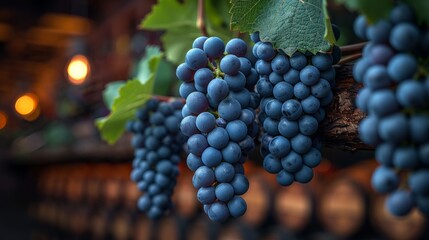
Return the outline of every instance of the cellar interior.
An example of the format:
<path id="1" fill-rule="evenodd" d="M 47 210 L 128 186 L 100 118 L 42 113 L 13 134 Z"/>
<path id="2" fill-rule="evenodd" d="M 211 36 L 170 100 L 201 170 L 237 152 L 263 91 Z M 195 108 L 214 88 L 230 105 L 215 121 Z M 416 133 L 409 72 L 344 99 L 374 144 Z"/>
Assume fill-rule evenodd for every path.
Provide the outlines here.
<path id="1" fill-rule="evenodd" d="M 173 207 L 160 219 L 152 220 L 137 208 L 138 199 L 143 194 L 130 178 L 134 156 L 131 133 L 125 132 L 115 144 L 108 144 L 102 137 L 94 121 L 109 114 L 103 91 L 108 83 L 132 79 L 140 69 L 141 62 L 147 53 L 146 46 L 159 46 L 163 51 L 163 31 L 141 29 L 140 23 L 151 11 L 157 0 L 1 0 L 0 6 L 0 239 L 31 239 L 38 240 L 69 239 L 109 239 L 113 240 L 148 239 L 164 240 L 183 239 L 264 239 L 268 240 L 293 239 L 428 239 L 429 227 L 427 219 L 417 208 L 405 217 L 394 217 L 384 207 L 385 196 L 375 192 L 371 186 L 371 175 L 378 165 L 374 158 L 374 149 L 367 147 L 341 147 L 342 142 L 325 146 L 322 150 L 322 161 L 314 170 L 314 178 L 307 184 L 295 183 L 287 187 L 280 186 L 273 175 L 264 170 L 258 148 L 249 153 L 244 168 L 250 187 L 242 197 L 247 203 L 247 211 L 242 217 L 219 223 L 210 221 L 197 199 L 197 192 L 192 183 L 193 172 L 187 168 L 185 152 L 181 156 L 178 179 L 172 197 Z M 165 55 L 160 64 L 154 85 L 154 94 L 162 99 L 179 98 L 179 81 L 175 74 L 177 64 L 168 62 Z M 341 36 L 337 44 L 341 46 L 361 42 L 353 33 L 353 21 L 357 15 L 329 0 L 330 20 L 341 28 Z M 84 65 L 86 78 L 77 80 L 70 77 L 73 62 Z M 248 39 L 248 33 L 241 33 L 237 35 Z M 228 12 L 224 9 L 219 9 L 219 16 Z M 192 46 L 182 45 L 186 50 Z M 344 71 L 351 71 L 350 65 Z"/>

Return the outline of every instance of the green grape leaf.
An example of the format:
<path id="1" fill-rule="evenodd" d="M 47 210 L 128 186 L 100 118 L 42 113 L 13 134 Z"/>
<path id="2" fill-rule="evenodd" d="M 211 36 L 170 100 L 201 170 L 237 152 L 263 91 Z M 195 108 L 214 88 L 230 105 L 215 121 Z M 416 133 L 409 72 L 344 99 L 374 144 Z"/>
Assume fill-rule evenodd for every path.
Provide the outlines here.
<path id="1" fill-rule="evenodd" d="M 197 13 L 197 1 L 193 0 L 186 0 L 182 2 L 177 0 L 160 0 L 145 17 L 140 24 L 140 28 L 148 30 L 161 30 L 165 31 L 162 37 L 162 40 L 167 60 L 175 64 L 179 64 L 184 61 L 185 54 L 190 49 L 195 38 L 201 36 L 201 31 L 196 27 Z M 221 1 L 212 0 L 206 2 L 205 6 L 206 18 L 206 26 L 208 34 L 212 36 L 217 36 L 224 40 L 230 40 L 232 35 L 227 26 L 229 19 L 225 14 L 220 14 L 222 10 L 228 9 L 228 2 L 222 4 Z M 216 8 L 221 6 L 221 10 Z"/>
<path id="2" fill-rule="evenodd" d="M 119 88 L 123 86 L 125 83 L 125 81 L 116 81 L 106 84 L 105 89 L 103 92 L 103 100 L 105 104 L 108 108 L 110 110 L 112 110 L 112 106 L 114 101 L 119 95 Z"/>
<path id="3" fill-rule="evenodd" d="M 162 54 L 158 46 L 147 46 L 145 50 L 145 54 L 143 58 L 139 61 L 137 69 L 136 77 L 141 83 L 145 83 L 151 76 L 153 73 L 153 69 L 157 70 L 156 69 L 158 68 L 154 68 L 153 64 L 157 64 L 155 65 L 158 66 Z M 153 56 L 160 56 L 159 61 L 153 61 Z"/>
<path id="4" fill-rule="evenodd" d="M 325 28 L 324 38 L 330 43 L 335 43 L 336 41 L 334 33 L 332 28 L 332 24 L 329 15 L 327 5 L 327 1 L 325 0 L 323 2 L 323 7 L 325 23 L 326 27 Z"/>
<path id="5" fill-rule="evenodd" d="M 196 27 L 192 28 L 186 27 L 177 27 L 179 28 L 169 30 L 165 32 L 161 38 L 164 47 L 167 60 L 171 61 L 172 63 L 179 64 L 184 62 L 185 55 L 188 50 L 192 47 L 192 43 L 196 37 L 202 36 Z"/>
<path id="6" fill-rule="evenodd" d="M 144 18 L 140 25 L 141 29 L 154 30 L 161 30 L 174 29 L 178 27 L 189 26 L 196 27 L 197 7 L 197 1 L 193 0 L 185 0 L 183 4 L 176 0 L 159 0 L 157 4 L 153 7 L 151 12 Z"/>
<path id="7" fill-rule="evenodd" d="M 231 0 L 232 6 L 229 12 L 232 14 L 231 21 L 231 29 L 250 33 L 259 31 L 261 40 L 273 43 L 274 47 L 283 50 L 286 54 L 291 55 L 297 51 L 305 52 L 308 51 L 314 53 L 322 51 L 328 51 L 335 40 L 333 35 L 332 28 L 329 23 L 329 17 L 326 16 L 327 12 L 323 9 L 326 7 L 323 0 L 285 0 L 281 1 L 275 0 L 260 0 L 256 1 L 240 0 Z"/>
<path id="8" fill-rule="evenodd" d="M 169 62 L 164 59 L 162 59 L 158 67 L 155 80 L 153 94 L 158 95 L 170 95 L 170 90 L 174 81 L 176 81 L 175 70 L 174 66 Z"/>
<path id="9" fill-rule="evenodd" d="M 162 55 L 159 51 L 156 55 L 148 55 L 149 50 L 146 55 L 148 68 L 148 73 L 141 74 L 145 79 L 136 79 L 127 81 L 124 85 L 120 87 L 118 96 L 114 99 L 110 114 L 105 117 L 97 119 L 95 123 L 99 130 L 102 138 L 110 144 L 115 143 L 123 133 L 125 129 L 126 122 L 134 118 L 137 109 L 143 105 L 147 100 L 151 98 L 155 81 L 155 77 Z"/>
<path id="10" fill-rule="evenodd" d="M 361 14 L 365 15 L 366 19 L 367 17 L 368 22 L 373 23 L 380 19 L 385 18 L 389 15 L 389 13 L 393 6 L 393 1 L 391 0 L 376 0 L 378 1 L 370 0 L 336 0 L 337 3 L 342 4 L 349 9 L 354 11 L 358 11 Z M 427 0 L 422 0 L 425 1 Z"/>
<path id="11" fill-rule="evenodd" d="M 429 9 L 429 1 L 427 0 L 404 0 L 404 2 L 410 5 L 416 13 L 417 19 L 419 23 L 429 25 L 429 13 L 428 15 Z"/>

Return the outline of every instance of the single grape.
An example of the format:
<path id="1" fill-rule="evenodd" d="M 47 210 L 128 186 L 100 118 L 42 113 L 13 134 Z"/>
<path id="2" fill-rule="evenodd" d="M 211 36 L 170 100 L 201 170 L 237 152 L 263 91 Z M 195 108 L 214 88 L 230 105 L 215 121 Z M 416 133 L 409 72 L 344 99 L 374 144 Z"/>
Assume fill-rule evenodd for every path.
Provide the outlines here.
<path id="1" fill-rule="evenodd" d="M 383 44 L 376 44 L 369 50 L 366 59 L 370 59 L 369 60 L 372 64 L 376 64 L 385 65 L 390 61 L 395 54 L 393 50 L 388 46 Z"/>
<path id="2" fill-rule="evenodd" d="M 315 97 L 311 95 L 301 101 L 302 110 L 303 112 L 308 114 L 312 114 L 316 113 L 319 109 L 321 105 L 321 101 L 323 101 L 323 99 L 320 101 Z"/>
<path id="3" fill-rule="evenodd" d="M 301 103 L 296 100 L 292 99 L 290 99 L 283 103 L 282 108 L 282 112 L 285 117 L 289 120 L 298 120 L 301 115 L 303 110 L 301 104 Z"/>
<path id="4" fill-rule="evenodd" d="M 391 60 L 388 65 L 387 72 L 388 70 L 389 77 L 393 80 L 397 82 L 400 82 L 410 78 L 416 73 L 418 65 L 417 62 L 416 58 L 409 54 L 396 54 Z"/>
<path id="5" fill-rule="evenodd" d="M 268 101 L 264 108 L 265 112 L 270 118 L 278 120 L 282 117 L 282 102 L 276 99 L 271 99 L 273 100 Z"/>
<path id="6" fill-rule="evenodd" d="M 429 170 L 425 169 L 421 169 L 414 172 L 409 176 L 409 180 L 408 183 L 411 190 L 411 191 L 420 195 L 427 195 L 429 192 L 429 187 L 427 183 L 429 180 Z"/>
<path id="7" fill-rule="evenodd" d="M 289 60 L 286 56 L 282 55 L 278 55 L 272 60 L 271 65 L 271 66 L 274 72 L 280 74 L 284 74 L 289 70 L 290 66 Z"/>
<path id="8" fill-rule="evenodd" d="M 378 133 L 382 140 L 393 143 L 400 143 L 404 141 L 408 138 L 409 133 L 408 129 L 409 127 L 407 119 L 404 115 L 399 113 L 399 114 L 390 115 L 390 116 L 383 118 L 380 122 L 378 127 L 373 130 L 377 131 L 378 129 Z"/>
<path id="9" fill-rule="evenodd" d="M 292 85 L 294 85 L 300 81 L 299 76 L 300 72 L 299 71 L 294 69 L 290 69 L 288 72 L 283 75 L 284 81 Z"/>
<path id="10" fill-rule="evenodd" d="M 299 127 L 298 122 L 293 120 L 288 120 L 287 118 L 283 118 L 279 121 L 278 126 L 278 130 L 281 135 L 287 138 L 291 138 L 295 136 L 299 133 Z"/>
<path id="11" fill-rule="evenodd" d="M 207 66 L 208 61 L 207 56 L 203 50 L 197 48 L 193 48 L 186 53 L 185 60 L 186 64 L 189 68 L 193 70 L 197 70 L 206 66 Z"/>
<path id="12" fill-rule="evenodd" d="M 250 37 L 252 41 L 256 43 L 260 41 L 259 32 L 255 32 L 251 34 L 250 33 Z"/>
<path id="13" fill-rule="evenodd" d="M 305 83 L 299 82 L 298 83 L 294 85 L 293 90 L 293 94 L 296 98 L 301 100 L 307 98 L 311 93 L 311 88 L 304 84 Z"/>
<path id="14" fill-rule="evenodd" d="M 196 154 L 194 155 L 201 156 L 202 152 L 208 147 L 208 143 L 206 138 L 204 135 L 198 134 L 194 134 L 188 139 L 187 144 L 189 153 Z"/>
<path id="15" fill-rule="evenodd" d="M 217 222 L 222 222 L 228 219 L 230 216 L 229 210 L 226 204 L 222 202 L 216 202 L 212 204 L 208 210 L 208 215 L 211 220 Z"/>
<path id="16" fill-rule="evenodd" d="M 313 170 L 307 166 L 305 165 L 303 165 L 301 169 L 298 171 L 294 173 L 295 182 L 296 181 L 300 183 L 306 183 L 310 182 L 314 175 Z"/>
<path id="17" fill-rule="evenodd" d="M 338 64 L 340 61 L 342 57 L 342 53 L 340 47 L 336 45 L 334 45 L 332 49 L 332 64 L 335 65 L 333 64 Z"/>
<path id="18" fill-rule="evenodd" d="M 365 73 L 366 73 L 368 68 L 373 65 L 371 64 L 370 60 L 369 62 L 366 58 L 361 58 L 354 64 L 353 69 L 353 76 L 355 80 L 356 81 L 360 83 L 363 82 Z"/>
<path id="19" fill-rule="evenodd" d="M 276 136 L 269 142 L 269 146 L 268 146 L 270 153 L 274 156 L 278 158 L 281 158 L 285 156 L 289 153 L 291 146 L 290 148 L 290 143 L 288 139 L 282 136 Z"/>
<path id="20" fill-rule="evenodd" d="M 301 133 L 308 136 L 309 136 L 313 135 L 318 129 L 318 123 L 317 119 L 311 116 L 307 115 L 302 115 L 304 116 L 301 116 L 298 122 L 300 134 Z"/>
<path id="21" fill-rule="evenodd" d="M 331 92 L 331 87 L 330 83 L 326 80 L 322 78 L 321 78 L 318 83 L 314 84 L 316 85 L 311 86 L 311 94 L 316 97 L 319 98 L 323 98 L 329 95 L 329 92 Z"/>
<path id="22" fill-rule="evenodd" d="M 215 127 L 207 136 L 207 140 L 209 145 L 219 150 L 220 150 L 227 146 L 227 145 L 229 141 L 229 136 L 227 132 L 224 128 L 219 127 Z"/>
<path id="23" fill-rule="evenodd" d="M 227 43 L 225 47 L 225 51 L 229 54 L 232 54 L 238 57 L 243 57 L 246 55 L 247 49 L 247 44 L 242 39 L 236 38 L 234 38 L 227 42 Z"/>
<path id="24" fill-rule="evenodd" d="M 222 162 L 222 163 L 218 165 L 215 169 L 215 176 L 217 181 L 221 183 L 228 183 L 232 181 L 234 177 L 235 173 L 235 169 L 234 168 L 231 164 L 226 162 Z"/>
<path id="25" fill-rule="evenodd" d="M 205 36 L 201 36 L 197 38 L 196 38 L 193 43 L 192 46 L 192 48 L 196 48 L 203 49 L 204 42 L 209 38 Z"/>
<path id="26" fill-rule="evenodd" d="M 279 74 L 275 72 L 271 72 L 268 77 L 269 81 L 274 85 L 279 84 L 277 83 L 283 82 L 283 75 Z"/>
<path id="27" fill-rule="evenodd" d="M 388 193 L 393 191 L 397 189 L 399 185 L 400 179 L 399 181 L 399 176 L 391 169 L 387 167 L 383 166 L 379 166 L 374 172 L 372 176 L 371 182 L 373 187 L 377 192 L 382 193 Z"/>
<path id="28" fill-rule="evenodd" d="M 176 69 L 176 75 L 178 79 L 184 82 L 192 82 L 194 75 L 194 71 L 185 63 L 181 63 Z"/>
<path id="29" fill-rule="evenodd" d="M 225 48 L 225 46 L 223 42 L 220 38 L 216 37 L 210 37 L 204 42 L 203 47 L 203 49 L 207 56 L 211 58 L 219 58 L 223 55 Z"/>
<path id="30" fill-rule="evenodd" d="M 262 96 L 260 97 L 268 97 L 272 96 L 273 92 L 273 86 L 267 78 L 263 77 L 262 78 L 261 77 L 257 83 L 256 88 L 257 92 Z"/>
<path id="31" fill-rule="evenodd" d="M 275 157 L 271 154 L 268 154 L 268 155 L 264 157 L 263 163 L 263 167 L 266 171 L 270 173 L 275 174 L 279 173 L 283 168 L 281 164 L 281 160 Z"/>
<path id="32" fill-rule="evenodd" d="M 236 218 L 241 216 L 245 213 L 247 209 L 247 205 L 246 202 L 240 197 L 236 196 L 228 202 L 228 209 L 230 213 L 230 215 Z"/>
<path id="33" fill-rule="evenodd" d="M 309 86 L 311 86 L 315 84 L 319 81 L 320 74 L 319 70 L 315 67 L 311 65 L 308 65 L 301 70 L 300 75 L 300 80 L 305 84 Z"/>
<path id="34" fill-rule="evenodd" d="M 198 114 L 205 111 L 208 107 L 209 105 L 208 101 L 206 97 L 203 93 L 199 92 L 191 92 L 186 99 L 186 103 L 188 108 L 192 113 L 197 114 Z"/>
<path id="35" fill-rule="evenodd" d="M 299 52 L 295 52 L 290 59 L 290 65 L 293 69 L 297 70 L 301 70 L 302 69 L 306 66 L 307 66 L 307 59 L 305 55 Z"/>
<path id="36" fill-rule="evenodd" d="M 226 129 L 231 140 L 238 142 L 244 139 L 247 135 L 247 127 L 245 123 L 239 120 L 235 120 L 230 122 L 229 122 L 226 127 Z"/>
<path id="37" fill-rule="evenodd" d="M 276 54 L 274 49 L 273 48 L 271 43 L 267 42 L 264 42 L 258 46 L 256 53 L 258 58 L 259 58 L 265 61 L 270 61 L 274 58 Z"/>
<path id="38" fill-rule="evenodd" d="M 282 102 L 284 102 L 292 98 L 294 94 L 294 87 L 290 84 L 286 82 L 280 82 L 276 84 L 273 89 L 273 94 L 276 99 Z"/>
<path id="39" fill-rule="evenodd" d="M 245 75 L 247 76 L 251 74 L 252 68 L 252 63 L 247 58 L 243 57 L 239 57 L 240 65 L 240 72 L 241 72 Z M 255 71 L 254 68 L 253 71 Z"/>
<path id="40" fill-rule="evenodd" d="M 240 72 L 239 72 L 234 75 L 228 75 L 228 74 L 224 76 L 224 79 L 227 83 L 230 90 L 235 91 L 242 91 L 246 84 L 246 77 Z"/>
<path id="41" fill-rule="evenodd" d="M 370 114 L 374 114 L 378 117 L 382 117 L 396 112 L 399 110 L 399 106 L 396 100 L 396 97 L 393 91 L 389 89 L 385 89 L 387 90 L 383 90 L 375 91 L 369 99 L 367 103 L 368 110 Z"/>
<path id="42" fill-rule="evenodd" d="M 277 182 L 282 186 L 288 186 L 292 184 L 294 180 L 294 175 L 293 175 L 285 170 L 281 170 L 277 175 L 276 178 Z"/>
<path id="43" fill-rule="evenodd" d="M 261 59 L 259 59 L 255 64 L 255 68 L 257 72 L 261 75 L 269 75 L 272 71 L 270 62 L 265 61 Z"/>
<path id="44" fill-rule="evenodd" d="M 220 200 L 220 201 L 227 202 L 233 198 L 234 196 L 234 189 L 231 184 L 227 183 L 219 183 L 215 188 L 215 192 L 216 198 Z"/>
<path id="45" fill-rule="evenodd" d="M 376 160 L 381 164 L 385 166 L 392 167 L 393 165 L 393 154 L 396 148 L 396 146 L 395 144 L 387 143 L 382 143 L 376 147 L 375 154 Z"/>
<path id="46" fill-rule="evenodd" d="M 354 22 L 354 28 L 353 26 L 354 32 L 358 37 L 362 39 L 366 39 L 367 26 L 367 22 L 364 16 L 362 15 L 356 18 Z"/>
<path id="47" fill-rule="evenodd" d="M 204 133 L 207 133 L 211 131 L 215 128 L 216 124 L 216 120 L 213 114 L 212 114 L 208 112 L 201 112 L 195 119 L 195 126 L 197 129 L 198 130 Z"/>
<path id="48" fill-rule="evenodd" d="M 233 98 L 229 97 L 228 97 L 223 100 L 219 103 L 218 110 L 219 116 L 227 121 L 231 121 L 239 118 L 241 114 L 241 106 L 239 102 Z"/>
<path id="49" fill-rule="evenodd" d="M 374 65 L 370 67 L 369 67 L 364 76 L 363 79 L 364 86 L 370 88 L 371 90 L 375 90 L 388 87 L 390 84 L 390 80 L 389 76 L 385 67 L 380 65 Z"/>
<path id="50" fill-rule="evenodd" d="M 396 92 L 396 97 L 399 103 L 404 107 L 415 108 L 419 108 L 423 107 L 428 106 L 428 101 L 429 97 L 427 96 L 423 87 L 421 83 L 416 81 L 408 80 L 399 84 L 399 85 Z"/>
<path id="51" fill-rule="evenodd" d="M 289 173 L 294 173 L 301 169 L 303 165 L 303 160 L 300 154 L 297 153 L 293 151 L 290 151 L 289 154 L 288 154 L 281 159 L 281 163 L 283 167 L 283 169 Z"/>
<path id="52" fill-rule="evenodd" d="M 406 214 L 410 213 L 415 204 L 413 198 L 411 194 L 411 192 L 403 190 L 399 190 L 392 193 L 392 194 L 388 196 L 386 202 L 386 206 L 389 211 L 389 212 L 398 217 L 408 215 Z"/>
<path id="53" fill-rule="evenodd" d="M 360 122 L 358 130 L 360 138 L 363 142 L 369 145 L 376 145 L 380 140 L 379 133 L 378 135 L 379 124 L 379 120 L 377 117 L 373 116 L 368 116 L 370 117 L 365 118 Z"/>
<path id="54" fill-rule="evenodd" d="M 222 152 L 222 157 L 225 162 L 232 163 L 232 164 L 237 162 L 241 159 L 242 155 L 242 151 L 240 147 L 237 143 L 230 141 L 226 147 L 222 149 L 221 154 Z"/>
<path id="55" fill-rule="evenodd" d="M 291 140 L 291 146 L 292 150 L 296 152 L 296 153 L 303 154 L 307 153 L 311 148 L 312 146 L 312 141 L 310 137 L 304 135 L 299 133 L 294 137 Z"/>
<path id="56" fill-rule="evenodd" d="M 382 43 L 388 41 L 390 32 L 392 28 L 391 24 L 389 21 L 385 20 L 381 20 L 376 23 L 367 27 L 366 33 L 366 37 L 371 41 L 377 43 Z"/>
<path id="57" fill-rule="evenodd" d="M 321 161 L 322 157 L 321 153 L 318 149 L 313 147 L 310 151 L 303 155 L 302 154 L 303 163 L 307 166 L 313 168 L 319 165 Z"/>
<path id="58" fill-rule="evenodd" d="M 218 165 L 222 162 L 222 153 L 218 150 L 212 147 L 207 147 L 203 152 L 201 158 L 201 159 L 204 164 L 205 165 L 209 167 L 214 167 Z"/>
<path id="59" fill-rule="evenodd" d="M 390 13 L 390 21 L 396 24 L 404 22 L 408 22 L 412 23 L 414 20 L 414 14 L 412 10 L 408 5 L 399 3 L 397 6 L 394 7 Z"/>
<path id="60" fill-rule="evenodd" d="M 394 151 L 393 156 L 393 165 L 398 169 L 411 169 L 418 165 L 418 154 L 417 150 L 413 147 L 399 147 Z"/>
<path id="61" fill-rule="evenodd" d="M 408 51 L 412 50 L 417 46 L 420 36 L 420 35 L 419 31 L 415 25 L 408 23 L 400 23 L 395 26 L 392 30 L 390 36 L 390 43 L 396 50 L 401 51 Z"/>
<path id="62" fill-rule="evenodd" d="M 323 71 L 327 70 L 332 67 L 333 63 L 333 59 L 331 54 L 323 53 L 317 53 L 316 55 L 312 56 L 312 57 L 311 61 L 313 66 L 314 66 L 321 71 Z"/>
<path id="63" fill-rule="evenodd" d="M 196 91 L 197 90 L 204 93 L 208 92 L 207 91 L 207 87 L 210 82 L 213 78 L 213 73 L 210 69 L 206 68 L 201 68 L 196 71 L 194 77 Z"/>
<path id="64" fill-rule="evenodd" d="M 195 172 L 193 177 L 192 182 L 195 188 L 208 187 L 209 187 L 214 183 L 215 179 L 214 171 L 208 167 L 206 166 L 200 166 Z"/>
<path id="65" fill-rule="evenodd" d="M 238 57 L 234 55 L 227 55 L 221 59 L 220 64 L 220 68 L 223 73 L 230 75 L 234 75 L 238 73 L 240 69 L 241 65 L 240 61 Z"/>
<path id="66" fill-rule="evenodd" d="M 228 84 L 224 80 L 219 78 L 216 78 L 209 82 L 207 89 L 208 95 L 211 99 L 212 99 L 217 102 L 219 102 L 226 98 L 228 96 L 229 90 Z"/>
<path id="67" fill-rule="evenodd" d="M 195 134 L 199 133 L 199 131 L 196 125 L 196 117 L 194 116 L 188 116 L 184 118 L 183 118 L 180 124 L 180 129 L 183 134 L 189 137 Z"/>

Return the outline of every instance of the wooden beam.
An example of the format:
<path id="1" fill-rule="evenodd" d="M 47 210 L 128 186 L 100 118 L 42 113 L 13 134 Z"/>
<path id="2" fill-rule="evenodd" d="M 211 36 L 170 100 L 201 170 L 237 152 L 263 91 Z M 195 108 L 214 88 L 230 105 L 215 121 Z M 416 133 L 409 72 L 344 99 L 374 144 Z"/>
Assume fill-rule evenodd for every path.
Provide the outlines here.
<path id="1" fill-rule="evenodd" d="M 373 149 L 372 147 L 365 144 L 359 139 L 358 132 L 359 123 L 366 115 L 355 107 L 355 99 L 359 90 L 363 86 L 355 82 L 352 76 L 352 65 L 348 64 L 336 67 L 337 73 L 336 82 L 336 86 L 334 90 L 334 95 L 335 97 L 333 103 L 328 108 L 326 112 L 326 118 L 319 128 L 321 136 L 324 146 L 344 150 L 352 151 Z"/>

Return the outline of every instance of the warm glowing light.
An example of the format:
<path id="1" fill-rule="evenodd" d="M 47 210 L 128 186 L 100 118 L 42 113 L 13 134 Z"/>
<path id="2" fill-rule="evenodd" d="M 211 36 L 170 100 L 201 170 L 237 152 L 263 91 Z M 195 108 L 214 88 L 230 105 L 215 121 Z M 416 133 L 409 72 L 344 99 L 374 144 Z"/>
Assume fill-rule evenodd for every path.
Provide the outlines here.
<path id="1" fill-rule="evenodd" d="M 0 130 L 4 128 L 6 126 L 8 118 L 7 120 L 7 118 L 6 114 L 0 111 Z"/>
<path id="2" fill-rule="evenodd" d="M 38 98 L 34 94 L 28 93 L 23 95 L 16 100 L 15 107 L 16 112 L 21 115 L 24 116 L 32 114 L 37 108 L 38 102 Z"/>
<path id="3" fill-rule="evenodd" d="M 69 79 L 70 82 L 77 85 L 82 84 L 86 79 L 88 75 L 89 71 L 89 65 L 88 60 L 85 56 L 81 55 L 77 55 L 72 58 L 67 68 L 67 72 Z"/>
<path id="4" fill-rule="evenodd" d="M 35 111 L 28 115 L 22 116 L 22 118 L 26 120 L 31 122 L 36 120 L 40 115 L 41 112 L 39 107 L 37 107 Z"/>

